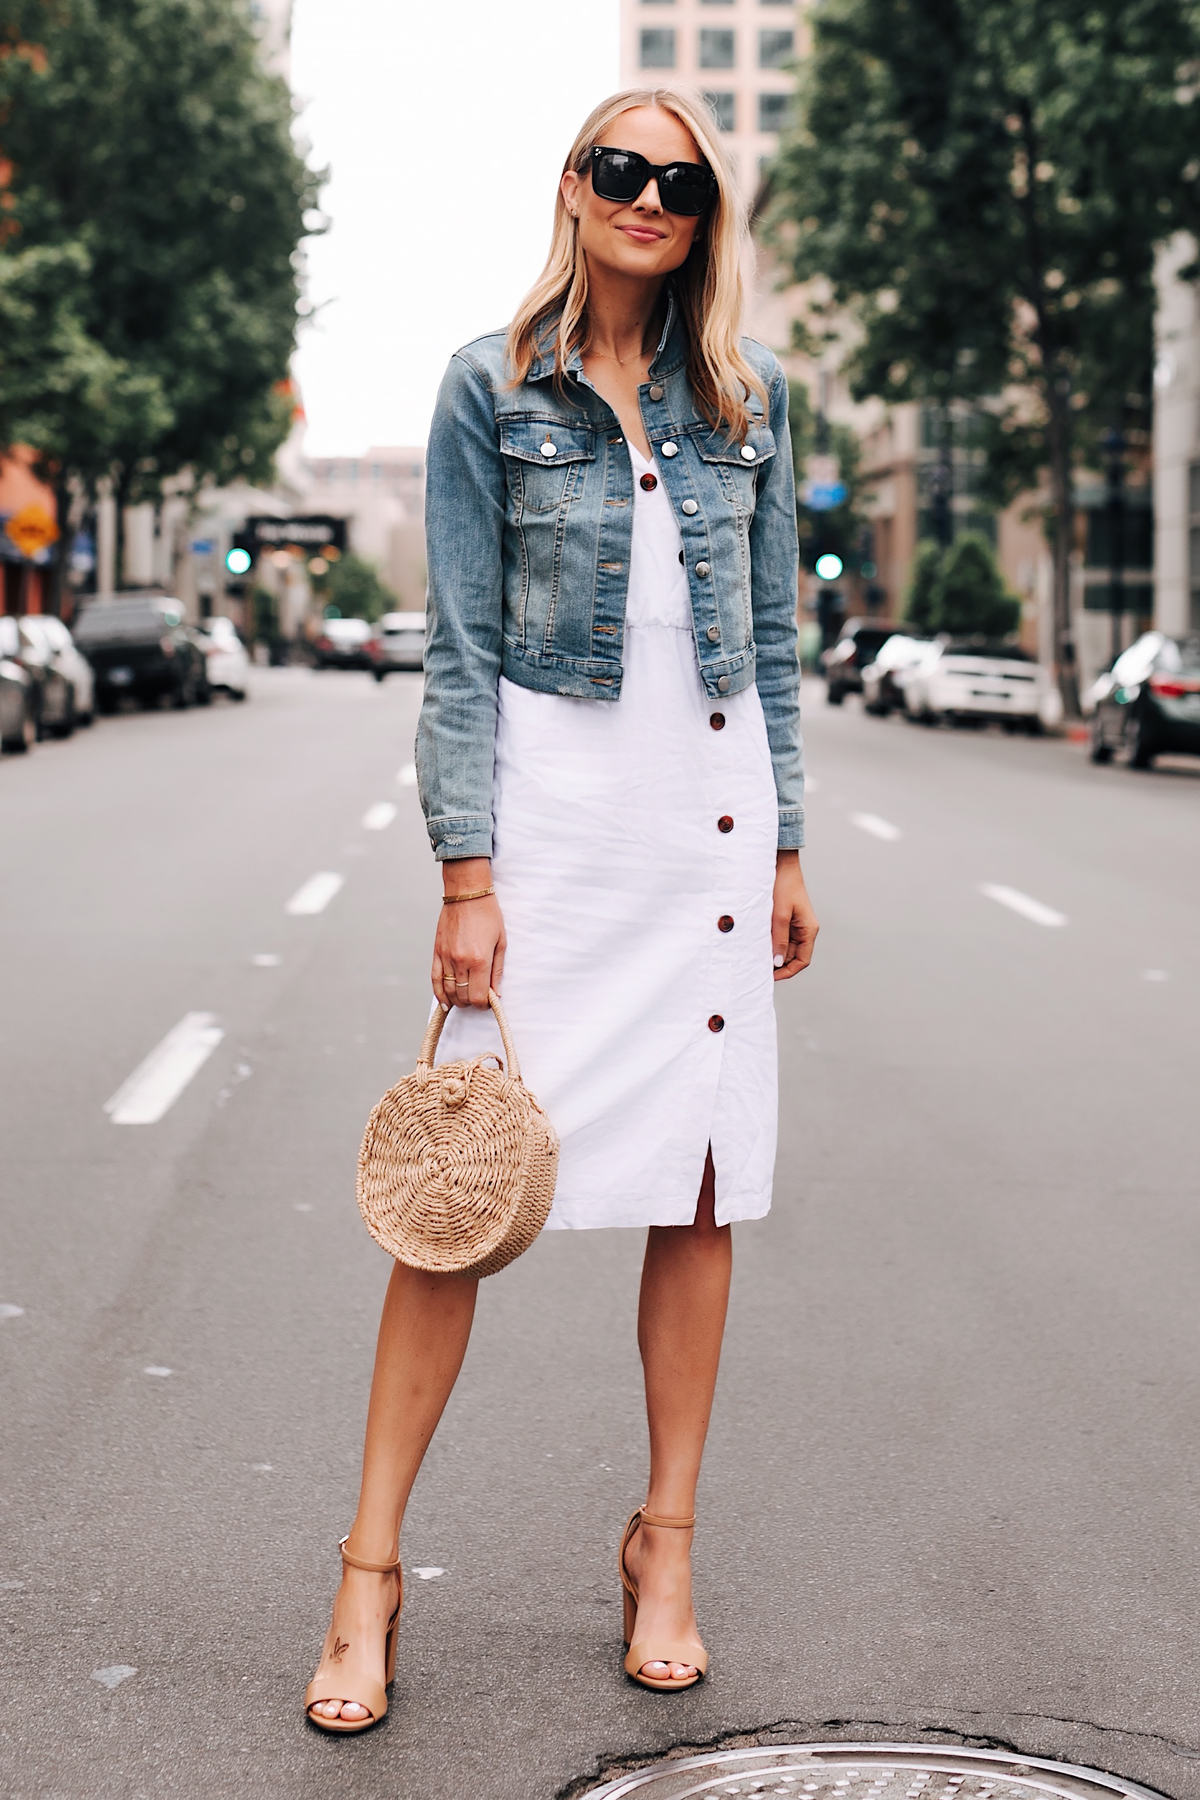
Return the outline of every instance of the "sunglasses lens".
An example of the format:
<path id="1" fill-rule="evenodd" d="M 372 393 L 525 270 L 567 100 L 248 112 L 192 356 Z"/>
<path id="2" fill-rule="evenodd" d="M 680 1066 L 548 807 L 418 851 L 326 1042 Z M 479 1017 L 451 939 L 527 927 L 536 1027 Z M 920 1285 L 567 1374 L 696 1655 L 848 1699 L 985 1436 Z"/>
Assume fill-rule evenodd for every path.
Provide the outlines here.
<path id="1" fill-rule="evenodd" d="M 602 155 L 595 157 L 592 166 L 593 190 L 602 198 L 615 201 L 628 201 L 636 198 L 645 186 L 648 178 L 648 166 L 643 158 L 632 153 L 617 151 L 605 151 Z"/>
<path id="2" fill-rule="evenodd" d="M 712 191 L 712 179 L 708 172 L 698 166 L 684 165 L 671 167 L 666 170 L 659 184 L 662 203 L 669 210 L 683 216 L 698 216 L 705 211 L 710 202 Z"/>

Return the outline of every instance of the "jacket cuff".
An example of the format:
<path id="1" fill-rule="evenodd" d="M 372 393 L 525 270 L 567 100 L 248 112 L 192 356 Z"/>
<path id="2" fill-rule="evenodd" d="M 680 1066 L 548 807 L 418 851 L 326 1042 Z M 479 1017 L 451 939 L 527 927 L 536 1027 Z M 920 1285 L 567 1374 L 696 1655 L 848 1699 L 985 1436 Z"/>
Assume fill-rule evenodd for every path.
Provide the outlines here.
<path id="1" fill-rule="evenodd" d="M 783 850 L 799 849 L 805 846 L 804 813 L 802 808 L 785 809 L 780 809 L 778 817 L 778 839 L 777 848 Z"/>
<path id="2" fill-rule="evenodd" d="M 492 820 L 490 816 L 466 816 L 462 817 L 437 817 L 427 820 L 427 828 L 437 861 L 458 860 L 477 857 L 490 857 L 492 853 Z"/>

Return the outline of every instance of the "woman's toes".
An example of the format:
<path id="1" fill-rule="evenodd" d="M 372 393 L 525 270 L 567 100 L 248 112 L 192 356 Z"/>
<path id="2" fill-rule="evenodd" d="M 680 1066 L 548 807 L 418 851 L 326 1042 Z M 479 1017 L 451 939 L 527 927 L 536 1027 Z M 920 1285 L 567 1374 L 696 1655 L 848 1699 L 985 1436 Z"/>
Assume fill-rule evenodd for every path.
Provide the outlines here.
<path id="1" fill-rule="evenodd" d="M 341 1717 L 348 1721 L 358 1721 L 370 1716 L 369 1709 L 358 1703 L 351 1702 L 341 1704 Z"/>
<path id="2" fill-rule="evenodd" d="M 328 1719 L 334 1719 L 338 1717 L 343 1703 L 335 1699 L 317 1703 L 312 1709 L 316 1714 Z"/>
<path id="3" fill-rule="evenodd" d="M 641 1673 L 645 1674 L 654 1679 L 667 1679 L 670 1673 L 670 1666 L 664 1661 L 651 1661 L 642 1665 Z"/>
<path id="4" fill-rule="evenodd" d="M 670 1675 L 672 1679 L 680 1680 L 688 1678 L 696 1672 L 694 1665 L 687 1665 L 673 1662 L 670 1666 Z"/>

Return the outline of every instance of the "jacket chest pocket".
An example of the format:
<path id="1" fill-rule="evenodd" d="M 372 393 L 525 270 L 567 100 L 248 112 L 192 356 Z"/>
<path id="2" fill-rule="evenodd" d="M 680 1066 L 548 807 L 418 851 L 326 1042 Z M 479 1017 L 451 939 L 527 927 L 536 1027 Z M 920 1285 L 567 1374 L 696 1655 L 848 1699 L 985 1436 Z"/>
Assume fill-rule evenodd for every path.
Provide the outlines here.
<path id="1" fill-rule="evenodd" d="M 590 430 L 566 426 L 555 420 L 500 421 L 500 446 L 505 463 L 510 494 L 521 514 L 552 514 L 581 491 L 588 464 L 596 461 L 594 435 Z"/>
<path id="2" fill-rule="evenodd" d="M 729 441 L 721 431 L 696 439 L 699 455 L 720 485 L 722 492 L 739 513 L 750 516 L 754 513 L 760 470 L 776 455 L 776 442 L 769 427 L 755 420 L 743 442 Z"/>

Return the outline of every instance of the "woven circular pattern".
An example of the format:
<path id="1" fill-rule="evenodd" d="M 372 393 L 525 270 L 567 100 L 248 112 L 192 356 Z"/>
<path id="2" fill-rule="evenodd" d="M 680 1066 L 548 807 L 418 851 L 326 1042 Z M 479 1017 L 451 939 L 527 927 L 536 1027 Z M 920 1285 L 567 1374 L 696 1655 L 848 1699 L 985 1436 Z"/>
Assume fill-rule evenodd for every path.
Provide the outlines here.
<path id="1" fill-rule="evenodd" d="M 445 1016 L 439 1007 L 428 1028 L 415 1070 L 386 1093 L 370 1115 L 358 1158 L 357 1199 L 364 1221 L 375 1240 L 401 1263 L 429 1272 L 486 1275 L 499 1271 L 531 1245 L 545 1224 L 553 1200 L 559 1144 L 548 1118 L 522 1082 L 514 1049 L 497 996 L 489 994 L 506 1050 L 507 1068 L 492 1056 L 431 1066 Z"/>

